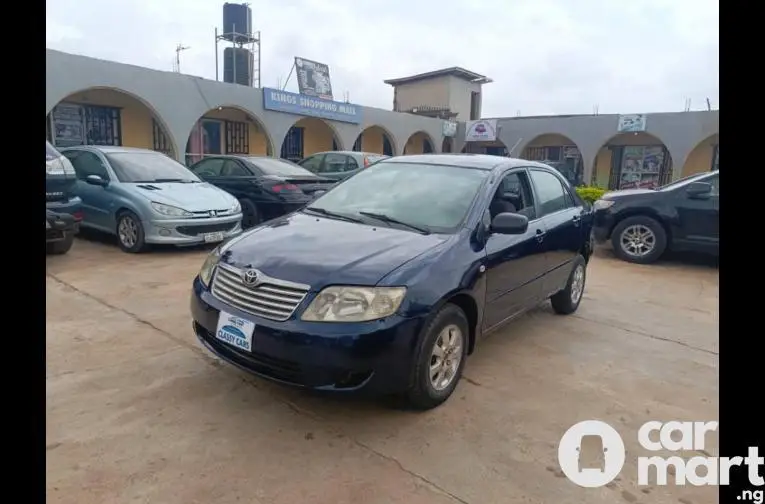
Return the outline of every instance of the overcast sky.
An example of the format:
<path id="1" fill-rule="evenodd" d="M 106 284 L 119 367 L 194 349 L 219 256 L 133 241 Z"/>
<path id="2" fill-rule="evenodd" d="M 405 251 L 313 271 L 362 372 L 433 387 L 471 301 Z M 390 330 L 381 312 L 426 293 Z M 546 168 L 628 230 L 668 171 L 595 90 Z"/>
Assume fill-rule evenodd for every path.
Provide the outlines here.
<path id="1" fill-rule="evenodd" d="M 262 31 L 262 86 L 276 87 L 287 75 L 295 55 L 329 64 L 335 99 L 348 92 L 352 103 L 391 109 L 393 89 L 382 80 L 458 65 L 495 80 L 484 87 L 483 113 L 484 117 L 582 113 L 618 113 L 682 111 L 688 98 L 694 110 L 706 108 L 706 97 L 718 109 L 719 83 L 719 1 L 713 0 L 252 0 L 254 28 Z M 47 0 L 47 47 L 58 50 L 164 70 L 172 70 L 176 43 L 191 47 L 181 54 L 181 72 L 215 79 L 214 26 L 222 27 L 222 0 Z M 298 91 L 294 77 L 286 89 Z"/>

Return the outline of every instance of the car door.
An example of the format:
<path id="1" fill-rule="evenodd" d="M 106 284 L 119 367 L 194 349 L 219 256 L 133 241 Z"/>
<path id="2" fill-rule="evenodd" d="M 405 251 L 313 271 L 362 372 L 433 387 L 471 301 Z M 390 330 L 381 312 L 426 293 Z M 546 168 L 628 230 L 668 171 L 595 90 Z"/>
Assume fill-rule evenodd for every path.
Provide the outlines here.
<path id="1" fill-rule="evenodd" d="M 545 278 L 543 284 L 544 297 L 548 297 L 564 287 L 569 278 L 572 260 L 583 250 L 586 237 L 582 227 L 582 217 L 586 209 L 579 204 L 579 200 L 572 196 L 569 184 L 559 175 L 544 169 L 531 167 L 529 170 L 538 208 L 546 230 L 546 234 L 542 242 L 546 263 Z"/>
<path id="2" fill-rule="evenodd" d="M 494 196 L 486 212 L 485 222 L 489 222 L 500 211 L 512 211 L 527 216 L 529 223 L 527 231 L 519 235 L 490 234 L 485 244 L 486 260 L 486 300 L 484 318 L 484 330 L 488 330 L 540 301 L 542 293 L 542 280 L 546 265 L 543 243 L 545 232 L 544 221 L 537 217 L 537 211 L 527 169 L 517 168 L 503 174 L 494 192 Z M 493 203 L 504 199 L 505 207 L 495 212 Z"/>
<path id="3" fill-rule="evenodd" d="M 321 174 L 324 155 L 323 153 L 321 154 L 316 154 L 308 157 L 298 162 L 300 166 L 309 171 L 318 175 Z"/>
<path id="4" fill-rule="evenodd" d="M 236 159 L 224 159 L 220 174 L 215 181 L 217 186 L 238 198 L 252 198 L 257 191 L 254 191 L 255 187 L 251 182 L 253 175 L 247 167 L 240 161 Z"/>
<path id="5" fill-rule="evenodd" d="M 682 186 L 675 191 L 674 200 L 675 209 L 678 219 L 678 224 L 673 231 L 674 240 L 681 246 L 714 251 L 719 245 L 719 173 L 697 181 L 708 183 L 712 186 L 712 192 L 705 196 L 690 197 Z"/>
<path id="6" fill-rule="evenodd" d="M 104 162 L 98 155 L 92 152 L 81 150 L 68 150 L 63 153 L 71 162 L 77 176 L 76 191 L 82 200 L 83 224 L 89 226 L 110 232 L 114 230 L 112 225 L 114 221 L 112 213 L 114 199 L 108 186 L 104 187 L 86 182 L 87 176 L 95 175 L 110 183 L 111 178 Z"/>
<path id="7" fill-rule="evenodd" d="M 339 153 L 332 152 L 325 154 L 320 176 L 337 180 L 342 180 L 346 178 L 351 174 L 348 171 L 348 161 L 351 157 L 347 155 Z"/>

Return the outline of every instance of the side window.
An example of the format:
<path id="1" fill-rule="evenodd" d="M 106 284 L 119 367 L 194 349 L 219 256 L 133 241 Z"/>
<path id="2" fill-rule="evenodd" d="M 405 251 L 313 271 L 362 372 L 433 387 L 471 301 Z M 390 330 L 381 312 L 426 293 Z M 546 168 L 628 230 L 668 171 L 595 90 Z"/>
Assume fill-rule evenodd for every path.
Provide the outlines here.
<path id="1" fill-rule="evenodd" d="M 350 158 L 346 155 L 333 153 L 329 153 L 325 155 L 324 166 L 323 171 L 328 173 L 332 173 L 343 172 L 347 171 L 347 160 Z"/>
<path id="2" fill-rule="evenodd" d="M 234 177 L 242 177 L 251 175 L 247 171 L 238 161 L 232 160 L 227 160 L 223 163 L 223 167 L 221 171 L 221 176 Z"/>
<path id="3" fill-rule="evenodd" d="M 78 179 L 84 180 L 90 175 L 96 175 L 107 181 L 111 180 L 104 165 L 100 158 L 96 155 L 90 152 L 80 151 L 70 151 L 65 153 L 65 156 L 71 161 Z"/>
<path id="4" fill-rule="evenodd" d="M 315 155 L 304 159 L 300 162 L 298 164 L 304 168 L 312 172 L 316 173 L 320 172 L 323 155 Z"/>
<path id="5" fill-rule="evenodd" d="M 540 217 L 559 211 L 563 210 L 571 206 L 572 199 L 563 186 L 560 180 L 553 174 L 545 171 L 537 170 L 531 170 L 531 178 L 536 190 L 541 213 Z"/>
<path id="6" fill-rule="evenodd" d="M 504 176 L 495 193 L 490 204 L 489 209 L 492 220 L 497 214 L 508 212 L 524 215 L 530 220 L 536 219 L 536 214 L 532 191 L 525 171 L 514 171 Z"/>
<path id="7" fill-rule="evenodd" d="M 224 162 L 222 159 L 205 159 L 194 165 L 191 171 L 201 177 L 213 177 L 220 176 Z"/>
<path id="8" fill-rule="evenodd" d="M 356 160 L 356 159 L 351 156 L 347 156 L 347 171 L 351 171 L 359 169 L 359 166 Z"/>

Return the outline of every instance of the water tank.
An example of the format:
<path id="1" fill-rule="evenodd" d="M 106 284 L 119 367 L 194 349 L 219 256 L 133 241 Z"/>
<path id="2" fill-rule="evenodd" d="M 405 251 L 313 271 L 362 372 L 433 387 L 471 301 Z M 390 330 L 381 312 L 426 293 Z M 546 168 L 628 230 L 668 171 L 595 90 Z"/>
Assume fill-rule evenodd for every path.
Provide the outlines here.
<path id="1" fill-rule="evenodd" d="M 252 12 L 250 7 L 246 4 L 224 3 L 223 8 L 223 37 L 227 40 L 242 43 L 246 42 L 251 38 L 252 30 Z"/>
<path id="2" fill-rule="evenodd" d="M 223 78 L 225 82 L 249 86 L 252 86 L 252 67 L 254 62 L 254 58 L 252 52 L 243 48 L 235 48 L 229 47 L 224 49 L 224 73 Z"/>

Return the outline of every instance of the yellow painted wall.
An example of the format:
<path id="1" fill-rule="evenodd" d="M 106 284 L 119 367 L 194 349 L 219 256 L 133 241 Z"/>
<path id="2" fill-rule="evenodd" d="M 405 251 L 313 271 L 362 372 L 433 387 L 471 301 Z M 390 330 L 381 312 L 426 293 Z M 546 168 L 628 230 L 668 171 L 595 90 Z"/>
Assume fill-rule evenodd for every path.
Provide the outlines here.
<path id="1" fill-rule="evenodd" d="M 263 132 L 259 124 L 246 113 L 237 109 L 225 107 L 219 110 L 217 109 L 207 112 L 202 119 L 212 119 L 244 122 L 248 124 L 249 140 L 249 154 L 256 155 L 269 155 L 269 144 L 267 136 Z M 221 129 L 221 142 L 220 151 L 225 154 L 225 130 Z"/>
<path id="2" fill-rule="evenodd" d="M 699 143 L 691 152 L 686 160 L 682 170 L 681 176 L 686 176 L 698 173 L 711 171 L 715 146 L 719 144 L 719 135 L 716 134 Z"/>
<path id="3" fill-rule="evenodd" d="M 384 131 L 379 127 L 373 126 L 364 130 L 361 135 L 362 136 L 361 147 L 362 151 L 373 153 L 383 154 L 384 148 Z"/>
<path id="4" fill-rule="evenodd" d="M 426 134 L 421 132 L 418 132 L 411 136 L 408 139 L 404 150 L 405 154 L 422 154 L 423 152 L 424 140 L 428 138 Z M 433 145 L 434 150 L 436 145 Z"/>
<path id="5" fill-rule="evenodd" d="M 557 134 L 546 134 L 535 137 L 527 146 L 527 148 L 532 147 L 547 147 L 570 146 L 575 146 L 575 143 L 565 136 Z"/>
<path id="6" fill-rule="evenodd" d="M 332 129 L 324 122 L 315 118 L 304 118 L 297 122 L 294 126 L 304 128 L 303 137 L 303 156 L 306 157 L 314 153 L 333 150 L 333 141 L 334 137 Z"/>
<path id="7" fill-rule="evenodd" d="M 71 95 L 62 101 L 72 103 L 86 105 L 96 105 L 120 108 L 122 146 L 150 149 L 153 149 L 153 117 L 151 111 L 137 100 L 125 94 L 116 91 L 105 89 L 92 89 Z"/>
<path id="8" fill-rule="evenodd" d="M 595 168 L 593 173 L 595 180 L 594 185 L 607 189 L 609 182 L 612 158 L 612 151 L 604 147 L 598 153 L 595 160 Z"/>

